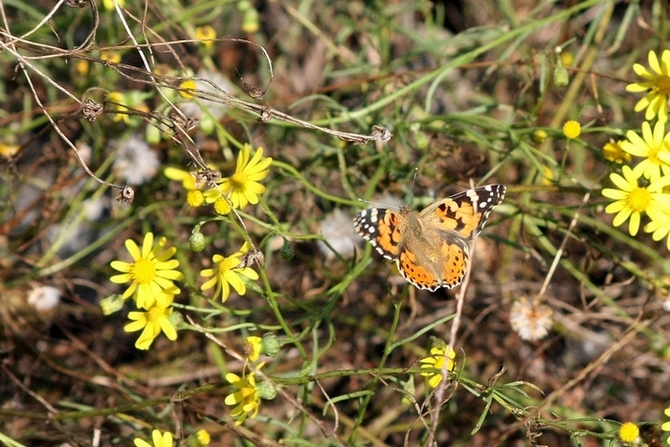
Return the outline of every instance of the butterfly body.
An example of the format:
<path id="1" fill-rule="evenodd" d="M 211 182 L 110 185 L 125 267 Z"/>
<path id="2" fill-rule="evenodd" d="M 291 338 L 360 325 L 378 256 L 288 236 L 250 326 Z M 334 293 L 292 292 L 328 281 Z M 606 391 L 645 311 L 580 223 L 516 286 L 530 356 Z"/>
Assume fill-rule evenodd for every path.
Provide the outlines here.
<path id="1" fill-rule="evenodd" d="M 373 208 L 360 212 L 354 220 L 355 229 L 363 237 L 385 258 L 396 261 L 400 273 L 409 282 L 421 289 L 435 290 L 440 287 L 453 288 L 461 283 L 469 264 L 469 244 L 482 230 L 493 208 L 503 201 L 506 190 L 505 185 L 489 185 L 460 192 L 440 201 L 434 203 L 419 212 L 413 211 L 406 207 L 401 207 L 399 211 L 382 208 Z"/>

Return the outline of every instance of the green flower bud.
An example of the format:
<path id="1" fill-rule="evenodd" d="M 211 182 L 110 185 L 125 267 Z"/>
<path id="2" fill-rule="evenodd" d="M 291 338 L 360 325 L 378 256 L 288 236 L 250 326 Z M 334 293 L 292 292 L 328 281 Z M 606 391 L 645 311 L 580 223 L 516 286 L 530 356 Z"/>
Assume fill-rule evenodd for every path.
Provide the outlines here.
<path id="1" fill-rule="evenodd" d="M 282 246 L 280 250 L 280 255 L 283 260 L 287 262 L 291 261 L 294 257 L 295 255 L 295 251 L 293 245 L 287 240 L 285 238 Z"/>
<path id="2" fill-rule="evenodd" d="M 547 139 L 548 135 L 546 131 L 539 129 L 534 132 L 531 136 L 532 141 L 539 144 L 544 142 Z"/>
<path id="3" fill-rule="evenodd" d="M 154 126 L 150 125 L 146 127 L 145 136 L 147 143 L 152 144 L 156 144 L 160 143 L 161 138 L 161 134 L 159 129 Z"/>
<path id="4" fill-rule="evenodd" d="M 103 313 L 103 315 L 110 315 L 118 311 L 122 308 L 124 304 L 124 300 L 121 295 L 116 294 L 102 299 L 99 303 Z"/>
<path id="5" fill-rule="evenodd" d="M 168 318 L 168 321 L 178 330 L 179 327 L 184 321 L 183 315 L 179 312 L 173 311 Z"/>
<path id="6" fill-rule="evenodd" d="M 271 333 L 266 333 L 263 337 L 261 344 L 262 348 L 261 349 L 261 353 L 273 357 L 277 355 L 282 345 L 280 341 L 277 336 Z"/>
<path id="7" fill-rule="evenodd" d="M 204 114 L 201 118 L 199 126 L 202 131 L 207 135 L 211 135 L 214 130 L 216 125 L 216 121 L 211 118 L 209 114 Z"/>
<path id="8" fill-rule="evenodd" d="M 199 226 L 193 229 L 191 236 L 190 235 L 189 239 L 190 248 L 195 252 L 200 252 L 204 249 L 205 245 L 205 239 L 203 234 L 199 230 Z"/>
<path id="9" fill-rule="evenodd" d="M 420 149 L 426 149 L 430 143 L 430 139 L 428 135 L 422 130 L 420 125 L 412 125 L 411 130 L 414 140 L 414 146 Z"/>
<path id="10" fill-rule="evenodd" d="M 268 400 L 272 400 L 276 397 L 277 391 L 274 385 L 266 381 L 264 381 L 256 384 L 256 388 L 258 395 L 261 399 Z"/>
<path id="11" fill-rule="evenodd" d="M 250 8 L 244 14 L 242 25 L 242 30 L 247 33 L 254 33 L 258 31 L 259 27 L 259 15 L 256 9 Z"/>
<path id="12" fill-rule="evenodd" d="M 414 376 L 410 374 L 408 381 L 403 384 L 402 388 L 404 392 L 400 402 L 405 405 L 412 405 L 415 401 L 416 388 L 415 387 Z"/>
<path id="13" fill-rule="evenodd" d="M 569 82 L 569 74 L 567 68 L 563 64 L 559 62 L 554 71 L 554 84 L 558 87 L 562 87 L 566 86 Z"/>
<path id="14" fill-rule="evenodd" d="M 238 2 L 237 6 L 239 11 L 244 12 L 252 8 L 253 6 L 249 0 L 242 0 Z"/>

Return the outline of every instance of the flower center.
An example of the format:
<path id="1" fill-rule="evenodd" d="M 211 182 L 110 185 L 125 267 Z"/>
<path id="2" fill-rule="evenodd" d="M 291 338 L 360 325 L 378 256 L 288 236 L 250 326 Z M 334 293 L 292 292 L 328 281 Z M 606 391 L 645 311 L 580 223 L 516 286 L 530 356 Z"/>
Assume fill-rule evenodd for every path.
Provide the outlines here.
<path id="1" fill-rule="evenodd" d="M 627 204 L 633 211 L 638 212 L 644 212 L 648 208 L 651 201 L 651 195 L 649 191 L 645 188 L 639 188 L 639 187 L 632 190 L 629 194 L 627 198 Z"/>
<path id="2" fill-rule="evenodd" d="M 158 306 L 155 305 L 150 308 L 148 312 L 147 319 L 150 322 L 154 322 L 158 321 L 160 317 L 164 314 L 165 308 Z"/>
<path id="3" fill-rule="evenodd" d="M 234 256 L 231 256 L 224 259 L 224 260 L 219 263 L 219 270 L 220 274 L 222 274 L 233 269 L 238 266 L 240 262 L 239 258 L 238 258 Z"/>
<path id="4" fill-rule="evenodd" d="M 235 189 L 243 186 L 247 181 L 247 175 L 243 172 L 236 172 L 231 178 L 231 182 L 233 183 Z"/>
<path id="5" fill-rule="evenodd" d="M 146 284 L 151 282 L 155 279 L 156 275 L 156 269 L 153 261 L 145 258 L 141 258 L 135 261 L 132 273 L 133 278 L 137 283 L 142 284 Z"/>
<path id="6" fill-rule="evenodd" d="M 649 146 L 649 150 L 648 155 L 647 157 L 649 161 L 653 162 L 654 164 L 661 165 L 665 163 L 660 159 L 658 155 L 662 148 L 657 146 Z"/>
<path id="7" fill-rule="evenodd" d="M 670 95 L 670 77 L 666 75 L 660 75 L 656 81 L 654 86 L 657 91 L 659 95 L 666 95 L 666 96 Z"/>

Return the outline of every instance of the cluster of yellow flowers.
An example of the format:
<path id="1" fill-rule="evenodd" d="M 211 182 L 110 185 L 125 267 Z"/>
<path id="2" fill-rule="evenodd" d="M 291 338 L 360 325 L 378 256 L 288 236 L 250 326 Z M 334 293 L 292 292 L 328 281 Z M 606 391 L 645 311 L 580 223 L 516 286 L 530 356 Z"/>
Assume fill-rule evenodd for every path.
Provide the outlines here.
<path id="1" fill-rule="evenodd" d="M 644 232 L 652 233 L 652 238 L 657 241 L 667 237 L 667 245 L 670 250 L 670 194 L 665 192 L 670 184 L 670 134 L 665 127 L 668 120 L 668 99 L 670 99 L 670 50 L 664 50 L 660 59 L 654 51 L 650 51 L 648 55 L 649 69 L 640 64 L 634 64 L 633 69 L 644 80 L 627 86 L 627 92 L 647 93 L 635 106 L 635 112 L 645 111 L 645 121 L 641 127 L 641 133 L 631 130 L 626 133 L 626 140 L 612 141 L 604 146 L 603 153 L 606 159 L 622 165 L 620 173 L 610 173 L 610 179 L 616 188 L 603 188 L 602 195 L 615 201 L 606 207 L 605 212 L 615 214 L 613 225 L 618 226 L 628 221 L 629 233 L 633 236 L 638 234 L 644 214 L 650 219 L 643 227 Z M 619 439 L 626 445 L 641 445 L 640 428 L 634 422 L 626 422 L 621 425 L 618 432 Z M 664 431 L 670 431 L 670 422 L 664 422 L 660 428 Z M 670 417 L 670 406 L 665 411 L 665 415 Z M 629 165 L 634 159 L 638 159 L 637 164 Z"/>
<path id="2" fill-rule="evenodd" d="M 123 293 L 101 300 L 102 313 L 110 314 L 121 309 L 127 300 L 132 300 L 136 309 L 128 313 L 129 322 L 123 329 L 127 332 L 141 331 L 134 345 L 138 349 L 147 351 L 162 332 L 171 342 L 177 340 L 178 330 L 185 327 L 181 314 L 174 311 L 175 298 L 182 292 L 176 283 L 185 279 L 185 275 L 179 270 L 180 261 L 175 258 L 177 247 L 167 247 L 167 237 L 155 237 L 153 232 L 145 232 L 141 244 L 130 238 L 124 242 L 131 261 L 113 260 L 110 266 L 119 273 L 111 276 L 110 281 L 116 284 L 129 284 Z M 186 190 L 186 201 L 192 208 L 210 204 L 218 215 L 227 215 L 250 204 L 257 205 L 266 187 L 259 183 L 268 176 L 272 158 L 264 156 L 262 147 L 253 151 L 248 143 L 240 150 L 234 174 L 219 180 L 204 182 L 188 171 L 174 168 L 165 168 L 166 177 L 181 182 Z M 275 336 L 269 335 L 264 338 L 250 336 L 246 338 L 246 356 L 241 376 L 230 372 L 225 376 L 232 389 L 224 403 L 232 406 L 231 416 L 239 424 L 257 415 L 261 399 L 274 397 L 272 388 L 256 378 L 264 363 L 259 361 L 261 354 L 276 355 L 280 345 Z M 199 275 L 205 279 L 200 287 L 202 291 L 214 290 L 214 298 L 226 302 L 233 290 L 243 296 L 247 290 L 247 282 L 260 279 L 248 258 L 251 247 L 246 241 L 239 250 L 228 256 L 213 254 L 211 268 L 202 269 Z M 113 115 L 113 121 L 127 126 L 136 127 L 143 123 L 140 115 L 149 111 L 145 103 L 148 94 L 141 92 L 123 92 L 111 91 L 105 97 L 105 106 Z M 259 28 L 258 12 L 250 1 L 240 0 L 237 5 L 244 18 L 241 28 L 245 33 L 255 33 Z M 217 38 L 216 30 L 210 24 L 195 28 L 194 37 L 201 44 L 205 55 L 212 55 Z M 173 435 L 168 431 L 153 430 L 150 442 L 137 437 L 133 443 L 139 447 L 173 447 Z M 176 89 L 182 98 L 193 101 L 198 94 L 198 87 L 193 79 L 187 79 Z M 201 429 L 186 440 L 186 445 L 205 446 L 210 444 L 209 434 Z M 102 10 L 108 12 L 123 11 L 125 0 L 102 0 Z M 121 53 L 117 51 L 103 51 L 99 58 L 110 64 L 121 63 Z M 0 156 L 11 158 L 18 150 L 18 146 L 0 145 Z M 81 60 L 74 69 L 80 76 L 89 75 L 90 62 Z M 147 141 L 155 141 L 156 132 L 147 129 Z M 205 243 L 201 233 L 200 238 L 201 250 Z"/>
<path id="3" fill-rule="evenodd" d="M 177 251 L 176 247 L 167 248 L 165 236 L 155 241 L 153 233 L 147 232 L 140 248 L 133 240 L 126 240 L 125 245 L 131 257 L 131 262 L 116 260 L 110 266 L 121 273 L 110 278 L 113 283 L 130 285 L 116 302 L 107 300 L 102 303 L 106 314 L 119 309 L 125 299 L 132 298 L 139 310 L 128 313 L 132 322 L 123 327 L 126 332 L 142 331 L 135 345 L 139 349 L 147 350 L 161 331 L 171 341 L 177 340 L 177 329 L 182 320 L 179 312 L 173 312 L 173 299 L 181 292 L 174 282 L 184 280 L 184 276 L 178 269 L 180 262 L 173 257 Z M 238 157 L 235 171 L 232 176 L 220 179 L 207 190 L 201 193 L 195 177 L 190 172 L 168 167 L 164 173 L 171 179 L 181 181 L 187 192 L 187 202 L 194 207 L 213 202 L 218 213 L 227 205 L 227 214 L 233 209 L 240 209 L 250 204 L 257 204 L 265 188 L 260 182 L 268 175 L 272 159 L 263 155 L 263 148 L 258 148 L 253 155 L 250 145 L 245 145 Z M 261 354 L 277 355 L 278 347 L 277 339 L 248 336 L 246 343 L 247 356 L 242 376 L 232 373 L 226 374 L 226 379 L 235 390 L 225 398 L 225 403 L 233 406 L 231 415 L 239 424 L 248 418 L 257 415 L 261 397 L 274 397 L 270 386 L 257 383 L 256 375 L 264 363 L 257 363 Z M 244 260 L 250 249 L 249 243 L 244 243 L 241 249 L 227 257 L 216 254 L 212 257 L 213 267 L 202 270 L 201 276 L 208 279 L 199 287 L 204 291 L 214 288 L 214 297 L 226 302 L 233 288 L 240 296 L 247 292 L 245 280 L 257 280 L 260 276 Z M 154 430 L 154 445 L 171 445 L 172 441 L 170 433 L 161 434 Z M 136 445 L 148 445 L 144 440 L 137 440 Z"/>
<path id="4" fill-rule="evenodd" d="M 234 389 L 224 400 L 225 404 L 233 407 L 230 415 L 236 420 L 235 425 L 241 425 L 246 419 L 255 417 L 259 411 L 261 399 L 271 399 L 275 397 L 276 393 L 275 389 L 263 382 L 257 382 L 256 376 L 265 363 L 258 361 L 261 354 L 275 355 L 279 347 L 276 337 L 271 336 L 263 338 L 249 335 L 246 339 L 246 357 L 242 376 L 232 373 L 227 373 L 225 377 Z M 173 447 L 173 434 L 168 431 L 163 433 L 155 429 L 152 433 L 152 444 L 140 438 L 135 438 L 134 443 L 136 447 Z M 199 430 L 187 438 L 185 445 L 204 447 L 210 445 L 211 440 L 208 432 L 204 430 Z M 255 364 L 254 368 L 249 366 Z"/>
<path id="5" fill-rule="evenodd" d="M 248 368 L 250 363 L 255 363 L 259 360 L 260 356 L 263 351 L 263 339 L 256 336 L 248 336 L 246 339 L 246 351 L 247 355 L 243 371 L 242 376 L 232 373 L 226 373 L 225 379 L 237 390 L 227 396 L 224 401 L 226 405 L 232 406 L 231 415 L 236 421 L 236 425 L 240 425 L 248 418 L 254 418 L 258 413 L 261 397 L 261 390 L 256 381 L 256 374 L 263 366 L 264 362 L 257 363 L 255 368 Z"/>
<path id="6" fill-rule="evenodd" d="M 226 215 L 234 209 L 241 209 L 250 204 L 254 205 L 258 203 L 260 195 L 265 191 L 265 187 L 259 182 L 269 174 L 269 167 L 272 162 L 272 158 L 263 156 L 264 149 L 260 146 L 251 158 L 251 148 L 247 143 L 240 153 L 237 159 L 236 169 L 233 175 L 229 177 L 221 178 L 214 187 L 201 191 L 195 177 L 190 172 L 174 168 L 165 168 L 165 175 L 172 180 L 181 181 L 187 193 L 186 200 L 190 206 L 197 207 L 206 204 L 214 204 L 214 209 L 217 214 Z"/>
<path id="7" fill-rule="evenodd" d="M 628 85 L 627 90 L 631 92 L 646 92 L 646 96 L 636 104 L 635 111 L 645 110 L 645 121 L 641 127 L 641 134 L 631 130 L 626 133 L 627 140 L 607 143 L 604 148 L 604 155 L 608 160 L 620 163 L 629 163 L 634 156 L 642 159 L 633 166 L 623 165 L 620 173 L 610 173 L 610 179 L 616 188 L 604 188 L 602 194 L 606 197 L 615 201 L 606 207 L 606 213 L 615 214 L 613 225 L 618 226 L 629 220 L 629 233 L 634 237 L 641 227 L 641 217 L 646 214 L 650 221 L 643 228 L 645 232 L 652 233 L 652 238 L 658 241 L 668 236 L 667 244 L 670 249 L 670 194 L 664 192 L 666 187 L 670 185 L 670 133 L 666 133 L 665 124 L 668 119 L 668 108 L 667 103 L 670 96 L 670 50 L 664 50 L 660 60 L 654 51 L 650 51 L 648 58 L 650 70 L 639 64 L 634 65 L 634 70 L 644 81 Z M 657 119 L 655 125 L 650 121 Z"/>
<path id="8" fill-rule="evenodd" d="M 181 292 L 175 285 L 173 281 L 183 279 L 183 274 L 176 269 L 179 265 L 179 261 L 171 258 L 177 251 L 176 247 L 165 248 L 167 238 L 163 237 L 154 244 L 154 234 L 150 232 L 145 235 L 141 250 L 135 242 L 129 239 L 124 242 L 134 262 L 127 262 L 116 260 L 111 263 L 112 268 L 123 273 L 110 277 L 111 282 L 119 284 L 132 283 L 122 295 L 122 299 L 133 298 L 139 311 L 130 312 L 129 317 L 133 322 L 125 326 L 124 331 L 129 332 L 143 330 L 135 345 L 139 349 L 145 350 L 149 348 L 155 338 L 162 332 L 172 341 L 176 340 L 175 319 L 171 319 L 173 310 L 172 305 L 174 296 Z"/>

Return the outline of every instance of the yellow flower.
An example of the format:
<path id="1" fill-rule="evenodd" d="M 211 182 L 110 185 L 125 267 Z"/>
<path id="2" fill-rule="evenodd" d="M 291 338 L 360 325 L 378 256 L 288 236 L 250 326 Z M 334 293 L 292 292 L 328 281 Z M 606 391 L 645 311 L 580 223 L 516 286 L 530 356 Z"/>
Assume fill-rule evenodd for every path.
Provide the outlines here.
<path id="1" fill-rule="evenodd" d="M 189 205 L 193 207 L 198 207 L 202 205 L 205 201 L 204 195 L 202 191 L 195 189 L 196 190 L 192 190 L 188 191 L 186 200 Z"/>
<path id="2" fill-rule="evenodd" d="M 210 444 L 211 440 L 210 435 L 206 430 L 202 429 L 196 432 L 195 435 L 199 446 L 207 446 Z"/>
<path id="3" fill-rule="evenodd" d="M 175 294 L 180 292 L 174 285 L 173 281 L 183 279 L 183 274 L 176 270 L 179 265 L 179 261 L 171 258 L 177 250 L 175 247 L 163 249 L 166 242 L 166 237 L 161 238 L 154 246 L 154 234 L 150 232 L 145 235 L 141 251 L 135 242 L 129 239 L 124 242 L 134 262 L 112 261 L 111 267 L 123 273 L 110 277 L 111 282 L 118 284 L 132 282 L 123 295 L 124 300 L 136 293 L 136 301 L 139 308 L 150 309 L 159 299 L 165 303 L 167 293 Z"/>
<path id="4" fill-rule="evenodd" d="M 240 296 L 246 294 L 246 286 L 241 277 L 245 277 L 252 280 L 256 280 L 260 277 L 252 268 L 248 267 L 238 268 L 242 257 L 250 248 L 246 242 L 239 251 L 228 257 L 224 257 L 218 254 L 213 256 L 214 267 L 201 271 L 201 276 L 206 277 L 213 277 L 201 286 L 201 290 L 204 291 L 216 286 L 214 297 L 221 294 L 222 298 L 222 302 L 226 302 L 230 294 L 230 285 L 234 288 Z"/>
<path id="5" fill-rule="evenodd" d="M 662 189 L 670 183 L 670 176 L 651 183 L 648 187 L 639 186 L 638 181 L 642 174 L 643 166 L 639 165 L 633 170 L 627 166 L 623 166 L 622 171 L 623 176 L 616 173 L 610 174 L 610 179 L 618 189 L 607 188 L 602 191 L 603 196 L 616 200 L 605 208 L 605 212 L 609 214 L 617 213 L 613 221 L 613 226 L 617 227 L 630 218 L 629 231 L 633 237 L 637 234 L 640 224 L 641 214 L 645 212 L 658 216 L 670 207 L 670 195 L 662 193 Z"/>
<path id="6" fill-rule="evenodd" d="M 575 58 L 573 53 L 568 51 L 562 51 L 560 54 L 561 63 L 566 67 L 570 67 L 573 65 L 574 61 Z"/>
<path id="7" fill-rule="evenodd" d="M 563 128 L 563 132 L 565 136 L 569 139 L 574 139 L 580 136 L 581 132 L 581 127 L 580 123 L 574 120 L 569 120 L 564 124 Z"/>
<path id="8" fill-rule="evenodd" d="M 622 145 L 623 141 L 619 140 L 615 142 L 612 140 L 603 146 L 603 152 L 604 158 L 612 162 L 620 164 L 624 161 L 629 162 L 631 161 L 631 155 L 623 150 Z"/>
<path id="9" fill-rule="evenodd" d="M 211 188 L 203 192 L 205 198 L 205 202 L 209 204 L 214 203 L 219 200 L 223 199 L 221 191 L 217 188 Z"/>
<path id="10" fill-rule="evenodd" d="M 245 207 L 248 203 L 257 204 L 259 200 L 259 195 L 265 191 L 265 187 L 258 182 L 264 179 L 269 174 L 269 167 L 272 161 L 271 157 L 263 158 L 263 147 L 259 147 L 250 161 L 251 146 L 246 143 L 243 149 L 238 156 L 236 170 L 234 174 L 228 178 L 222 179 L 220 186 L 223 193 L 228 193 L 234 208 L 240 209 Z"/>
<path id="11" fill-rule="evenodd" d="M 245 352 L 249 361 L 254 362 L 258 360 L 260 356 L 262 347 L 262 338 L 257 336 L 247 336 L 246 341 Z"/>
<path id="12" fill-rule="evenodd" d="M 228 373 L 225 377 L 228 382 L 239 390 L 227 395 L 224 401 L 226 405 L 235 406 L 231 411 L 231 415 L 236 421 L 235 425 L 239 425 L 243 423 L 247 417 L 253 418 L 258 414 L 260 403 L 260 399 L 253 372 L 245 376 L 241 377 L 233 373 Z"/>
<path id="13" fill-rule="evenodd" d="M 553 169 L 549 166 L 543 164 L 542 167 L 542 178 L 541 183 L 544 185 L 551 185 L 555 179 L 554 173 Z"/>
<path id="14" fill-rule="evenodd" d="M 173 438 L 171 432 L 165 432 L 162 436 L 159 430 L 152 430 L 152 438 L 153 446 L 147 442 L 141 439 L 137 438 L 133 441 L 136 447 L 173 447 Z"/>
<path id="15" fill-rule="evenodd" d="M 653 233 L 651 238 L 655 241 L 658 241 L 665 237 L 670 235 L 670 209 L 660 213 L 650 210 L 648 214 L 651 220 L 645 227 L 644 231 L 648 233 Z M 669 236 L 666 245 L 670 250 L 670 237 Z"/>
<path id="16" fill-rule="evenodd" d="M 637 75 L 643 78 L 643 81 L 627 85 L 626 90 L 630 92 L 639 93 L 643 92 L 647 94 L 635 106 L 636 113 L 646 108 L 645 117 L 646 120 L 651 120 L 657 116 L 659 122 L 664 123 L 668 120 L 668 100 L 670 96 L 670 50 L 665 49 L 662 54 L 660 63 L 657 55 L 654 51 L 650 51 L 648 55 L 648 60 L 651 71 L 640 64 L 634 64 L 633 68 Z"/>
<path id="17" fill-rule="evenodd" d="M 661 427 L 661 430 L 666 432 L 670 432 L 670 421 L 663 423 Z M 670 407 L 668 407 L 664 410 L 664 414 L 668 417 L 670 417 Z"/>
<path id="18" fill-rule="evenodd" d="M 164 175 L 170 179 L 177 181 L 181 181 L 183 186 L 187 190 L 192 190 L 196 189 L 196 178 L 188 171 L 179 169 L 172 167 L 166 167 L 164 170 Z"/>
<path id="19" fill-rule="evenodd" d="M 10 144 L 0 143 L 0 156 L 7 158 L 11 158 L 19 152 L 20 146 L 19 146 L 15 144 Z"/>
<path id="20" fill-rule="evenodd" d="M 173 311 L 172 307 L 164 307 L 157 304 L 150 308 L 145 312 L 139 311 L 129 312 L 128 318 L 133 321 L 124 327 L 124 332 L 133 332 L 143 330 L 135 345 L 136 348 L 142 350 L 148 350 L 155 338 L 163 331 L 168 339 L 172 341 L 177 340 L 177 333 L 172 323 L 169 318 Z"/>
<path id="21" fill-rule="evenodd" d="M 119 92 L 110 92 L 107 96 L 107 102 L 114 106 L 114 111 L 116 112 L 113 118 L 113 122 L 118 122 L 122 121 L 127 124 L 130 123 L 130 118 L 127 112 L 130 109 L 124 104 L 125 100 L 123 94 Z"/>
<path id="22" fill-rule="evenodd" d="M 108 61 L 113 63 L 117 63 L 117 64 L 121 62 L 121 56 L 119 52 L 117 51 L 102 51 L 100 57 L 100 59 L 104 61 Z"/>
<path id="23" fill-rule="evenodd" d="M 195 97 L 194 93 L 195 93 L 197 87 L 194 81 L 189 79 L 184 81 L 180 83 L 179 88 L 179 94 L 184 98 L 190 100 Z"/>
<path id="24" fill-rule="evenodd" d="M 632 155 L 647 158 L 639 164 L 643 166 L 644 176 L 652 182 L 660 178 L 662 173 L 666 175 L 670 174 L 670 133 L 665 134 L 665 125 L 659 121 L 654 126 L 653 133 L 649 123 L 645 121 L 642 125 L 642 137 L 635 132 L 631 130 L 626 133 L 628 140 L 621 143 L 622 149 Z"/>
<path id="25" fill-rule="evenodd" d="M 428 381 L 430 388 L 435 388 L 443 381 L 443 376 L 441 372 L 444 368 L 445 362 L 447 371 L 453 371 L 454 365 L 455 352 L 449 347 L 443 348 L 445 347 L 433 346 L 430 351 L 430 355 L 426 356 L 419 360 L 421 368 L 427 370 L 426 372 L 421 372 L 421 376 L 429 377 Z M 445 353 L 448 349 L 448 353 L 446 356 Z"/>
<path id="26" fill-rule="evenodd" d="M 84 76 L 88 75 L 90 67 L 90 63 L 86 60 L 80 59 L 75 64 L 75 71 L 78 75 L 83 77 Z"/>
<path id="27" fill-rule="evenodd" d="M 639 436 L 640 431 L 636 424 L 631 422 L 627 422 L 622 424 L 619 430 L 619 436 L 622 442 L 627 443 L 635 443 Z"/>
<path id="28" fill-rule="evenodd" d="M 216 32 L 214 28 L 210 25 L 206 25 L 201 27 L 197 27 L 195 30 L 195 38 L 200 41 L 207 49 L 211 48 L 213 43 L 213 39 L 216 39 Z"/>
<path id="29" fill-rule="evenodd" d="M 111 11 L 115 9 L 114 4 L 114 0 L 103 0 L 103 5 L 105 10 Z M 125 0 L 116 0 L 116 4 L 117 3 L 122 7 L 124 6 Z"/>
<path id="30" fill-rule="evenodd" d="M 532 141 L 536 143 L 542 143 L 546 140 L 548 135 L 546 131 L 541 129 L 539 129 L 534 131 L 531 137 Z"/>
<path id="31" fill-rule="evenodd" d="M 224 197 L 219 197 L 214 203 L 214 209 L 217 214 L 224 216 L 229 214 L 232 210 L 229 200 Z"/>
<path id="32" fill-rule="evenodd" d="M 183 186 L 187 192 L 186 201 L 191 207 L 200 207 L 205 201 L 204 193 L 197 188 L 197 181 L 195 177 L 191 172 L 171 167 L 165 167 L 164 172 L 165 176 L 172 180 L 181 181 Z"/>

